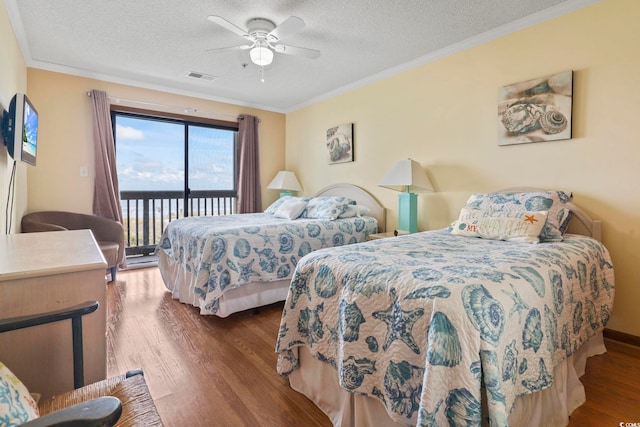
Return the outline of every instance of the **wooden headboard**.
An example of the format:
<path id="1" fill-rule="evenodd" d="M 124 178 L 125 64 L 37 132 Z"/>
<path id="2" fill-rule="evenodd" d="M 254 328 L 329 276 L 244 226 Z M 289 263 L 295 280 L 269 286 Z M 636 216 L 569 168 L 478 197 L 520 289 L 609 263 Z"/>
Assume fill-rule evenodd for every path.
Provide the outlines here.
<path id="1" fill-rule="evenodd" d="M 378 232 L 384 232 L 386 223 L 386 210 L 370 193 L 360 187 L 346 183 L 338 183 L 326 187 L 317 192 L 313 197 L 318 197 L 322 196 L 329 197 L 333 197 L 342 196 L 350 198 L 356 201 L 358 205 L 366 206 L 370 210 L 367 215 L 374 217 L 378 223 Z"/>
<path id="2" fill-rule="evenodd" d="M 592 219 L 580 208 L 572 202 L 567 202 L 566 204 L 572 212 L 572 217 L 570 221 L 566 232 L 572 234 L 577 234 L 589 236 L 599 241 L 602 241 L 601 221 Z M 515 187 L 502 190 L 498 192 L 505 193 L 533 192 L 540 191 L 548 191 L 530 187 Z"/>

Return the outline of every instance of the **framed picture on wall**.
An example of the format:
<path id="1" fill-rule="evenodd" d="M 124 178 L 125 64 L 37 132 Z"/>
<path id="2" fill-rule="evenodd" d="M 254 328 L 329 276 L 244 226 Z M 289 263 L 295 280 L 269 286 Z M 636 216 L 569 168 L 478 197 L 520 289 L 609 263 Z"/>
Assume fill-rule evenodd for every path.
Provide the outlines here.
<path id="1" fill-rule="evenodd" d="M 558 140 L 571 139 L 572 97 L 572 81 L 573 71 L 567 71 L 501 87 L 498 92 L 498 145 L 508 145 Z"/>
<path id="2" fill-rule="evenodd" d="M 354 161 L 353 152 L 353 123 L 349 123 L 330 128 L 326 131 L 326 142 L 328 163 L 331 164 L 350 162 Z"/>

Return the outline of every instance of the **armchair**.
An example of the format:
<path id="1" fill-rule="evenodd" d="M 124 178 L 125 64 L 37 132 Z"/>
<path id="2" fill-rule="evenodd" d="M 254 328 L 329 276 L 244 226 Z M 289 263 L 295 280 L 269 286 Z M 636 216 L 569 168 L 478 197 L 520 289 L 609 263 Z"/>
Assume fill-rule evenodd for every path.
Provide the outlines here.
<path id="1" fill-rule="evenodd" d="M 0 320 L 0 333 L 55 322 L 71 319 L 74 368 L 74 390 L 54 396 L 36 403 L 24 385 L 0 361 L 0 425 L 22 425 L 30 427 L 59 426 L 85 426 L 89 427 L 108 426 L 163 426 L 147 387 L 141 370 L 129 371 L 125 374 L 84 386 L 82 359 L 82 316 L 98 309 L 98 301 L 89 301 L 69 308 L 40 314 Z"/>
<path id="2" fill-rule="evenodd" d="M 125 243 L 124 242 L 124 229 L 123 225 L 116 221 L 106 218 L 93 215 L 61 211 L 42 211 L 26 214 L 22 219 L 22 232 L 28 233 L 33 232 L 56 231 L 68 230 L 89 229 L 91 230 L 106 261 L 111 275 L 111 281 L 115 280 L 117 268 L 124 258 Z"/>

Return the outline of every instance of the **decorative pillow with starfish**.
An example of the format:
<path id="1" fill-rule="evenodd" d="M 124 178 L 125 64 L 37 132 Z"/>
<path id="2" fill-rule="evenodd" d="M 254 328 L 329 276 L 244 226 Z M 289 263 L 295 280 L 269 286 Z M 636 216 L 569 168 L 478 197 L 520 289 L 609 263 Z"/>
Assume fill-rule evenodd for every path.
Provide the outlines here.
<path id="1" fill-rule="evenodd" d="M 497 240 L 516 241 L 520 242 L 535 243 L 540 242 L 540 234 L 547 220 L 547 211 L 494 212 L 475 209 L 463 208 L 457 221 L 452 224 L 451 234 Z"/>
<path id="2" fill-rule="evenodd" d="M 531 192 L 509 193 L 478 193 L 471 195 L 466 204 L 465 208 L 476 209 L 491 213 L 491 216 L 497 216 L 497 212 L 509 217 L 519 213 L 547 211 L 547 219 L 539 236 L 540 242 L 561 242 L 571 216 L 571 211 L 567 203 L 571 201 L 572 195 L 562 191 L 533 191 Z"/>

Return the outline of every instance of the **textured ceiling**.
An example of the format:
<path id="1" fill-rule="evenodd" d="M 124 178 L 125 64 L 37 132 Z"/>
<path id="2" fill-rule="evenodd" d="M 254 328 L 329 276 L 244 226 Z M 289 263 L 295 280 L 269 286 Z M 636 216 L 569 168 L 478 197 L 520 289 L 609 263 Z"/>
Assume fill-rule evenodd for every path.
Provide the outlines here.
<path id="1" fill-rule="evenodd" d="M 598 0 L 257 0 L 4 0 L 27 66 L 282 112 L 286 112 L 349 89 L 592 4 Z M 213 53 L 206 50 L 246 43 L 241 37 L 208 20 L 208 15 L 218 15 L 244 29 L 248 20 L 257 17 L 269 19 L 277 25 L 293 15 L 302 19 L 307 27 L 281 40 L 284 44 L 321 50 L 321 57 L 314 59 L 276 53 L 273 63 L 265 68 L 263 84 L 260 80 L 258 67 L 250 62 L 248 50 Z M 214 80 L 199 80 L 186 76 L 190 70 L 215 76 Z"/>

